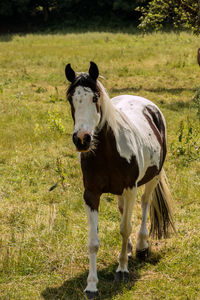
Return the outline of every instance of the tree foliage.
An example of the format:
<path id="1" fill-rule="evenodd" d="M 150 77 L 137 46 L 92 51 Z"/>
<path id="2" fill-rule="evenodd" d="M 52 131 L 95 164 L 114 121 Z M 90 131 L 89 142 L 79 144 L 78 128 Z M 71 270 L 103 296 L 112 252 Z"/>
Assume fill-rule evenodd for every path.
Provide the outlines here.
<path id="1" fill-rule="evenodd" d="M 139 28 L 145 31 L 152 29 L 158 30 L 167 25 L 173 26 L 175 28 L 191 28 L 195 33 L 199 32 L 199 20 L 200 16 L 198 13 L 200 4 L 200 0 L 116 0 L 60 0 L 12 0 L 6 1 L 0 0 L 0 23 L 2 21 L 23 23 L 25 25 L 37 20 L 37 24 L 44 24 L 48 22 L 53 22 L 58 25 L 62 23 L 69 24 L 73 24 L 96 23 L 105 25 L 108 20 L 111 25 L 113 19 L 119 25 L 124 22 L 137 25 L 140 22 Z"/>
<path id="2" fill-rule="evenodd" d="M 11 17 L 15 15 L 18 16 L 20 15 L 21 17 L 25 14 L 26 14 L 29 9 L 29 6 L 30 0 L 11 0 L 9 1 L 1 1 L 0 4 L 0 16 L 7 17 Z"/>
<path id="3" fill-rule="evenodd" d="M 36 16 L 43 16 L 43 20 L 46 21 L 51 17 L 58 20 L 69 18 L 73 19 L 77 19 L 88 20 L 97 18 L 101 17 L 103 22 L 104 17 L 118 16 L 120 22 L 120 19 L 127 18 L 134 20 L 135 16 L 138 20 L 138 13 L 134 10 L 138 6 L 139 0 L 92 0 L 94 1 L 88 0 L 83 1 L 81 0 L 12 0 L 8 1 L 0 1 L 0 16 L 7 17 L 13 17 L 17 16 L 20 21 L 25 19 L 30 20 L 31 17 Z"/>
<path id="4" fill-rule="evenodd" d="M 154 29 L 159 30 L 165 26 L 165 25 L 169 25 L 175 28 L 182 29 L 192 29 L 194 33 L 199 33 L 200 29 L 200 17 L 199 13 L 200 5 L 200 1 L 196 0 L 150 0 L 145 8 L 142 4 L 137 10 L 141 11 L 142 15 L 140 19 L 141 23 L 140 22 L 139 28 L 145 31 Z"/>

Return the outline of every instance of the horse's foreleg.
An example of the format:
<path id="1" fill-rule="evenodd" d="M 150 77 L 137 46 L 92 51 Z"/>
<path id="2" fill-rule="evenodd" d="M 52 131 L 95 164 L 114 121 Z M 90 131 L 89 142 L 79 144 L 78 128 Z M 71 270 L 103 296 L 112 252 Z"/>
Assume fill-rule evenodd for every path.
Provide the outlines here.
<path id="1" fill-rule="evenodd" d="M 148 255 L 149 253 L 149 246 L 148 241 L 149 235 L 147 227 L 147 223 L 148 213 L 151 202 L 153 190 L 154 190 L 158 182 L 158 176 L 157 176 L 152 179 L 152 180 L 145 184 L 145 190 L 143 195 L 142 196 L 142 200 L 141 204 L 142 208 L 142 220 L 140 230 L 138 236 L 136 248 L 136 256 L 139 258 L 144 260 Z"/>
<path id="2" fill-rule="evenodd" d="M 89 262 L 89 274 L 87 280 L 87 286 L 85 290 L 88 299 L 92 299 L 96 296 L 98 295 L 97 284 L 98 283 L 97 270 L 96 264 L 97 258 L 97 253 L 99 248 L 98 229 L 98 211 L 97 211 L 99 203 L 99 199 L 93 198 L 93 197 L 90 193 L 89 195 L 85 193 L 84 197 L 85 199 L 85 208 L 88 220 L 88 240 Z M 91 203 L 91 199 L 96 199 L 95 205 L 93 200 Z"/>
<path id="3" fill-rule="evenodd" d="M 127 281 L 128 279 L 128 256 L 127 249 L 130 235 L 132 230 L 132 226 L 131 221 L 133 209 L 137 192 L 137 188 L 135 187 L 132 189 L 128 189 L 124 191 L 121 199 L 121 201 L 123 197 L 123 207 L 122 218 L 120 226 L 120 232 L 122 236 L 122 247 L 119 259 L 119 265 L 116 272 L 116 280 L 119 281 Z M 120 197 L 119 200 L 120 202 Z"/>

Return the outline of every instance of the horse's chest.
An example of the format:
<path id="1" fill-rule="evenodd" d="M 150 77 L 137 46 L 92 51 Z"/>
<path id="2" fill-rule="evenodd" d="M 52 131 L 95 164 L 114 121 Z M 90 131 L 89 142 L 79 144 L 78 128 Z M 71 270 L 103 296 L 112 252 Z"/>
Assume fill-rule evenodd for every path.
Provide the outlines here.
<path id="1" fill-rule="evenodd" d="M 125 159 L 120 157 L 116 157 L 115 153 L 109 159 L 104 157 L 104 159 L 98 159 L 98 157 L 93 158 L 81 159 L 81 164 L 83 175 L 84 184 L 86 189 L 98 191 L 100 193 L 110 193 L 114 194 L 121 195 L 124 189 L 129 187 L 132 188 L 135 184 L 138 177 L 139 172 L 137 164 L 135 157 L 132 158 L 129 164 Z"/>

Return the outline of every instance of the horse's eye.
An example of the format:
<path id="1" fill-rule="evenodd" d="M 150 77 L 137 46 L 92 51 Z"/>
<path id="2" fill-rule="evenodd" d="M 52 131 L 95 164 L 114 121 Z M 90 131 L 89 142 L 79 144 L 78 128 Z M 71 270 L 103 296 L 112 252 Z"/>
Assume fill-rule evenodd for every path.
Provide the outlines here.
<path id="1" fill-rule="evenodd" d="M 98 97 L 99 96 L 95 95 L 93 97 L 93 102 L 96 103 L 97 103 L 98 99 Z"/>

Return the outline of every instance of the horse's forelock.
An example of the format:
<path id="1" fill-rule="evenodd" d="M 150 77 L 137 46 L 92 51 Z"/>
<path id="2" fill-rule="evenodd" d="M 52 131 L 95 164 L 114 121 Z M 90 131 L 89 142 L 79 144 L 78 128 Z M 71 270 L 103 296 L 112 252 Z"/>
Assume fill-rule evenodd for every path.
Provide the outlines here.
<path id="1" fill-rule="evenodd" d="M 100 90 L 96 82 L 91 78 L 89 74 L 85 73 L 80 73 L 82 74 L 78 75 L 74 81 L 75 82 L 72 82 L 67 91 L 67 95 L 71 95 L 72 96 L 77 86 L 81 86 L 89 88 L 95 93 L 99 94 L 100 96 Z"/>

